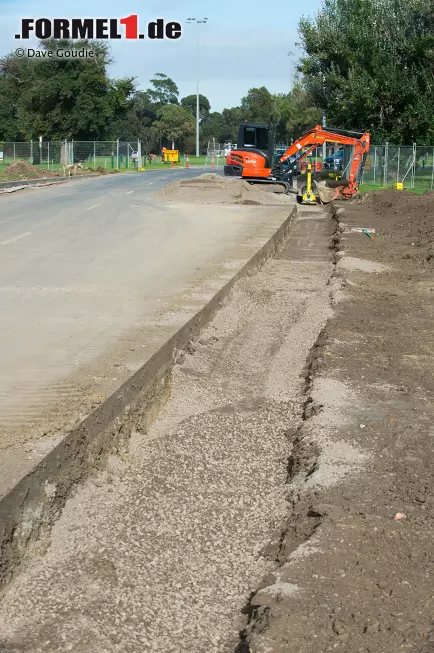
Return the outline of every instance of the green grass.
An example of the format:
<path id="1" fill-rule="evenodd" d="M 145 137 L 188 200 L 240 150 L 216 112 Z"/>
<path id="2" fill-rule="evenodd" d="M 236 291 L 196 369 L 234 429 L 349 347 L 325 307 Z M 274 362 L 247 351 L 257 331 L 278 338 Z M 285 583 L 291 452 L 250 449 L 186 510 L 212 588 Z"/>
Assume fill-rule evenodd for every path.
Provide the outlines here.
<path id="1" fill-rule="evenodd" d="M 189 166 L 197 166 L 195 165 L 203 166 L 207 165 L 210 169 L 212 164 L 211 158 L 207 157 L 204 155 L 197 157 L 194 155 L 189 155 Z M 147 169 L 166 169 L 171 167 L 171 163 L 161 164 L 161 157 L 155 159 L 154 162 L 150 163 L 148 161 L 144 161 L 144 167 Z M 179 163 L 175 163 L 175 167 L 180 168 L 185 168 L 185 156 L 181 154 Z M 221 168 L 225 163 L 224 157 L 220 157 L 219 160 L 215 159 L 215 164 L 216 168 Z"/>
<path id="2" fill-rule="evenodd" d="M 91 158 L 83 162 L 83 166 L 87 168 L 94 168 L 101 167 L 107 170 L 115 170 L 117 165 L 116 157 L 106 156 L 97 156 L 95 159 Z M 194 155 L 189 155 L 189 165 L 194 166 L 198 165 L 211 168 L 212 160 L 204 155 L 197 157 Z M 143 166 L 147 169 L 166 169 L 171 167 L 171 163 L 161 163 L 161 157 L 154 160 L 151 164 L 143 156 Z M 61 172 L 63 169 L 63 165 L 57 162 L 43 160 L 41 163 L 34 167 Z M 129 161 L 126 157 L 122 157 L 119 163 L 119 170 L 136 170 L 135 165 L 130 157 Z M 0 164 L 0 175 L 5 168 L 10 164 L 14 162 L 14 158 L 5 158 Z M 185 168 L 185 156 L 181 154 L 179 163 L 175 163 L 175 167 L 180 168 Z M 220 157 L 218 161 L 215 161 L 215 166 L 220 168 L 225 164 L 224 157 Z M 22 160 L 32 164 L 32 159 L 24 157 L 17 157 L 15 161 Z"/>
<path id="3" fill-rule="evenodd" d="M 394 190 L 398 193 L 403 191 L 399 191 L 392 187 L 385 187 L 377 185 L 369 184 L 361 184 L 359 188 L 360 192 L 366 192 L 376 190 Z M 404 187 L 404 191 L 412 192 L 416 194 L 423 194 L 428 188 L 410 188 Z"/>

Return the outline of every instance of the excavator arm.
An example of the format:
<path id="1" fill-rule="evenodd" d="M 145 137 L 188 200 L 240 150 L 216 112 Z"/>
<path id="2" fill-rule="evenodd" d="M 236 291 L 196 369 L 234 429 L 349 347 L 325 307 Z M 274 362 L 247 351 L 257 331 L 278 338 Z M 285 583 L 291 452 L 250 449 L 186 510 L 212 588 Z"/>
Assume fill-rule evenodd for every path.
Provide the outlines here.
<path id="1" fill-rule="evenodd" d="M 322 126 L 318 125 L 295 141 L 278 160 L 279 163 L 283 163 L 289 158 L 297 155 L 298 160 L 304 158 L 319 145 L 327 142 L 354 146 L 354 151 L 348 175 L 348 185 L 339 189 L 336 194 L 341 194 L 345 197 L 350 197 L 357 192 L 361 174 L 362 164 L 369 150 L 370 144 L 370 133 L 348 132 L 343 130 L 325 129 Z M 308 151 L 301 154 L 302 148 L 309 148 Z"/>

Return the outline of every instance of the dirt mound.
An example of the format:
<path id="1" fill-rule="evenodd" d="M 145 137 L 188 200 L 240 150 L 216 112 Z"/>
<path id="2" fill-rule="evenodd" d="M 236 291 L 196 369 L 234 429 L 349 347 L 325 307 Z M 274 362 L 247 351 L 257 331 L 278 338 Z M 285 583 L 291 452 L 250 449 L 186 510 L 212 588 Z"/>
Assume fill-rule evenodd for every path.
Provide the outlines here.
<path id="1" fill-rule="evenodd" d="M 211 173 L 207 173 L 193 179 L 179 181 L 168 185 L 156 193 L 155 196 L 167 202 L 202 204 L 227 204 L 262 205 L 285 205 L 292 202 L 292 197 L 279 193 L 273 193 L 239 179 L 227 178 Z"/>
<path id="2" fill-rule="evenodd" d="M 398 229 L 404 236 L 403 245 L 412 247 L 411 254 L 405 254 L 406 258 L 417 259 L 434 266 L 434 192 L 428 191 L 421 195 L 406 191 L 386 190 L 384 191 L 372 191 L 362 200 L 378 217 L 384 219 L 388 223 L 384 233 L 391 236 Z M 391 216 L 392 220 L 391 228 L 389 225 Z M 396 221 L 392 218 L 396 215 Z"/>
<path id="3" fill-rule="evenodd" d="M 18 161 L 15 161 L 7 166 L 3 172 L 3 176 L 10 178 L 11 180 L 16 179 L 21 179 L 25 180 L 52 177 L 56 177 L 60 175 L 56 172 L 34 166 L 23 160 Z"/>

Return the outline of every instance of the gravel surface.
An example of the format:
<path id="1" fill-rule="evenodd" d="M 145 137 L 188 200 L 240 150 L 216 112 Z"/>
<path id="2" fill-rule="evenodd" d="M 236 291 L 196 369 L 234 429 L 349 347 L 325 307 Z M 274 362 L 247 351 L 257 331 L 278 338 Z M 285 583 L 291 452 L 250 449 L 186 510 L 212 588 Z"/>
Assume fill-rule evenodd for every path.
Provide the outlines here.
<path id="1" fill-rule="evenodd" d="M 231 297 L 196 343 L 191 343 L 174 372 L 172 397 L 148 433 L 135 433 L 127 456 L 111 459 L 107 472 L 84 487 L 69 501 L 46 546 L 23 573 L 9 587 L 2 601 L 0 623 L 0 650 L 10 653 L 96 653 L 121 651 L 125 653 L 226 653 L 234 649 L 244 620 L 241 614 L 252 590 L 275 565 L 263 552 L 287 513 L 286 484 L 292 432 L 301 423 L 304 383 L 300 373 L 310 349 L 330 314 L 328 278 L 332 266 L 327 256 L 325 236 L 321 236 L 323 255 L 312 260 L 292 260 L 290 247 L 282 257 L 268 262 L 261 272 L 238 283 Z M 305 243 L 308 247 L 309 219 L 304 219 Z"/>

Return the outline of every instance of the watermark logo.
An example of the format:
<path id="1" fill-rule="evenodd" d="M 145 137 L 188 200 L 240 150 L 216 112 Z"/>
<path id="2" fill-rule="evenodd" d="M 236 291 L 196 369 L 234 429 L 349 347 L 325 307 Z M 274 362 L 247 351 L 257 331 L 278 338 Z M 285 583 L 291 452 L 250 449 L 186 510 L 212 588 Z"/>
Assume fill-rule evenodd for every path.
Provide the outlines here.
<path id="1" fill-rule="evenodd" d="M 98 56 L 95 51 L 91 49 L 82 47 L 84 48 L 69 49 L 59 48 L 44 50 L 29 48 L 17 48 L 15 51 L 15 55 L 20 58 L 27 57 L 27 58 L 46 59 L 94 59 Z"/>
<path id="2" fill-rule="evenodd" d="M 141 31 L 140 26 L 139 16 L 135 14 L 122 18 L 56 18 L 52 19 L 46 18 L 21 18 L 21 32 L 15 34 L 15 39 L 26 40 L 35 37 L 40 40 L 90 40 L 97 39 L 114 40 L 125 39 L 130 40 L 147 39 L 158 40 L 167 39 L 174 40 L 180 38 L 182 34 L 182 28 L 180 23 L 159 18 L 154 21 L 148 22 L 145 30 Z"/>

